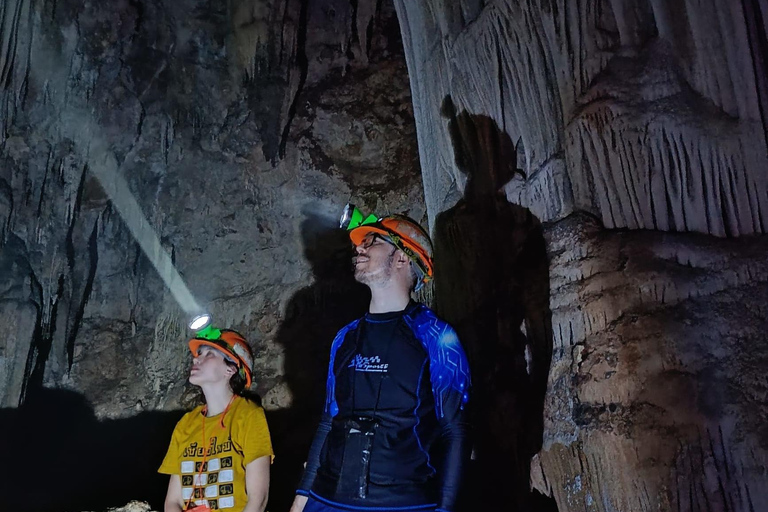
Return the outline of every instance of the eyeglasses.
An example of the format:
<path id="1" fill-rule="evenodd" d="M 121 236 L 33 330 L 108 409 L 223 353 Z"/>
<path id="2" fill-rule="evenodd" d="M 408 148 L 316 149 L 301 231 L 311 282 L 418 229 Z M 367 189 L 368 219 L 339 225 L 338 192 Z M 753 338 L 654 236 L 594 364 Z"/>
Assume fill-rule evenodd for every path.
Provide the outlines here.
<path id="1" fill-rule="evenodd" d="M 376 234 L 370 234 L 364 238 L 360 244 L 354 247 L 361 247 L 366 250 L 375 245 L 378 245 L 382 243 L 387 243 L 380 235 Z"/>

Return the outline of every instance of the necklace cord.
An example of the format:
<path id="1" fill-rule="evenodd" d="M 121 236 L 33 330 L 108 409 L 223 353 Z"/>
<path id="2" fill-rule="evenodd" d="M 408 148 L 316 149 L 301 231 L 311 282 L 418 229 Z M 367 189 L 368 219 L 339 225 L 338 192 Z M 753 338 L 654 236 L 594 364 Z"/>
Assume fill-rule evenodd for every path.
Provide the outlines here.
<path id="1" fill-rule="evenodd" d="M 206 467 L 208 453 L 213 436 L 209 439 L 207 445 L 205 443 L 206 438 L 205 431 L 205 422 L 208 408 L 206 403 L 201 412 L 202 416 L 202 430 L 203 452 L 203 459 L 200 465 L 199 471 L 193 479 L 192 493 L 185 504 L 184 510 L 190 510 L 189 506 L 194 498 L 195 490 L 199 488 L 202 492 L 201 498 L 204 498 L 204 488 L 206 487 L 201 485 L 201 478 L 203 471 Z M 223 430 L 225 428 L 224 419 L 226 415 L 237 395 L 233 395 L 221 416 L 219 424 Z"/>

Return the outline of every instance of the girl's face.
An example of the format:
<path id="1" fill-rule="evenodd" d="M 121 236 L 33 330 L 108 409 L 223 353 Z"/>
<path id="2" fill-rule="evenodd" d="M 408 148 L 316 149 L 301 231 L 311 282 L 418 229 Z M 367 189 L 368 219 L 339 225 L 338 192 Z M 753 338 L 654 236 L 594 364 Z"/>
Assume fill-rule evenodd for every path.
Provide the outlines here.
<path id="1" fill-rule="evenodd" d="M 230 378 L 234 373 L 234 369 L 226 363 L 224 356 L 221 352 L 211 347 L 203 345 L 198 350 L 198 354 L 193 359 L 193 364 L 191 368 L 189 380 L 190 384 L 201 386 L 207 384 L 221 383 L 228 384 Z"/>

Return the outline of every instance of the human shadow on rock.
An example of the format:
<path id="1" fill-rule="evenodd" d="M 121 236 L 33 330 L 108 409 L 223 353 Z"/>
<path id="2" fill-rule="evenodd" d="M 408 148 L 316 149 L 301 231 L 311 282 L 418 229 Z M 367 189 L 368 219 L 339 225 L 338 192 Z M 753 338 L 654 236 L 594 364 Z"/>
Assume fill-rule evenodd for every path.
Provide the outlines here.
<path id="1" fill-rule="evenodd" d="M 26 512 L 59 512 L 63 510 L 104 510 L 110 507 L 121 506 L 132 500 L 148 501 L 155 510 L 162 509 L 169 477 L 156 473 L 168 447 L 173 429 L 184 411 L 160 412 L 143 412 L 125 419 L 97 420 L 93 409 L 84 396 L 70 390 L 39 388 L 28 392 L 25 403 L 18 408 L 0 409 L 0 447 L 4 461 L 0 466 L 0 490 L 4 510 L 22 510 Z"/>
<path id="2" fill-rule="evenodd" d="M 457 204 L 437 217 L 435 227 L 435 307 L 439 314 L 454 326 L 467 352 L 473 379 L 471 410 L 474 455 L 465 488 L 463 510 L 474 510 L 480 504 L 491 510 L 539 511 L 554 510 L 554 502 L 530 491 L 530 460 L 542 445 L 544 399 L 552 354 L 551 313 L 549 306 L 549 269 L 541 222 L 528 209 L 508 202 L 503 193 L 503 186 L 518 172 L 515 147 L 507 134 L 489 117 L 456 111 L 449 96 L 442 105 L 442 114 L 447 120 L 457 166 L 467 177 L 464 196 Z"/>
<path id="3" fill-rule="evenodd" d="M 284 349 L 284 381 L 293 397 L 289 408 L 267 412 L 276 458 L 272 470 L 269 509 L 277 512 L 288 510 L 303 469 L 304 463 L 324 405 L 327 373 L 331 344 L 338 330 L 366 312 L 370 297 L 368 289 L 354 280 L 352 263 L 353 251 L 347 233 L 339 228 L 336 222 L 308 212 L 301 226 L 304 255 L 312 268 L 313 280 L 310 285 L 298 291 L 289 302 L 276 340 Z"/>

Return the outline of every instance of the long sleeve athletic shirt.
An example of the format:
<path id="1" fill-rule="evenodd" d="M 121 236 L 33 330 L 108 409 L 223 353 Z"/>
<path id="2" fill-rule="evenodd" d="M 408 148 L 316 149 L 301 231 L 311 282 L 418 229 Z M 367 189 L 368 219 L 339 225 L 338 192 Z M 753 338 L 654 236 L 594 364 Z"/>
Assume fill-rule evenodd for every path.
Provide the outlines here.
<path id="1" fill-rule="evenodd" d="M 465 353 L 453 329 L 425 306 L 412 301 L 403 311 L 379 314 L 368 314 L 341 329 L 332 344 L 324 412 L 309 454 L 305 472 L 296 494 L 309 496 L 337 507 L 355 510 L 370 508 L 381 510 L 453 510 L 469 448 L 465 406 L 469 398 L 470 376 Z M 370 450 L 367 495 L 363 498 L 339 491 L 339 476 L 346 473 L 343 466 L 359 460 L 359 454 L 350 453 L 343 420 L 360 416 L 375 418 L 378 423 Z"/>

